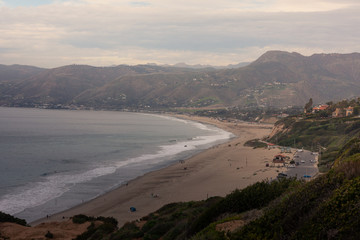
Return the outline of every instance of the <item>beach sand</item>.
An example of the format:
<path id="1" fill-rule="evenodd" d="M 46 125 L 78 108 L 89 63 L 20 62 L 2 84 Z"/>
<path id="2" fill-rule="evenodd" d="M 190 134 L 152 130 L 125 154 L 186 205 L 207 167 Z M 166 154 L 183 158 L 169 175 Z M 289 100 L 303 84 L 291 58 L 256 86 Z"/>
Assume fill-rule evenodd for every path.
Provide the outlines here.
<path id="1" fill-rule="evenodd" d="M 96 216 L 115 217 L 119 222 L 120 227 L 126 222 L 139 219 L 169 203 L 178 202 L 203 200 L 213 196 L 225 196 L 237 188 L 240 189 L 261 180 L 275 178 L 279 172 L 286 171 L 286 169 L 266 167 L 266 163 L 270 163 L 274 155 L 278 153 L 279 149 L 268 150 L 264 148 L 258 149 L 242 146 L 249 139 L 262 138 L 271 132 L 272 125 L 267 125 L 244 123 L 234 123 L 224 122 L 209 118 L 179 116 L 191 120 L 215 125 L 220 128 L 233 133 L 236 137 L 226 143 L 213 147 L 190 158 L 163 169 L 146 174 L 131 181 L 127 184 L 90 201 L 58 214 L 33 222 L 33 226 L 43 222 L 58 221 L 66 220 L 77 214 L 84 214 L 90 216 Z M 130 207 L 136 207 L 136 212 L 130 212 Z"/>

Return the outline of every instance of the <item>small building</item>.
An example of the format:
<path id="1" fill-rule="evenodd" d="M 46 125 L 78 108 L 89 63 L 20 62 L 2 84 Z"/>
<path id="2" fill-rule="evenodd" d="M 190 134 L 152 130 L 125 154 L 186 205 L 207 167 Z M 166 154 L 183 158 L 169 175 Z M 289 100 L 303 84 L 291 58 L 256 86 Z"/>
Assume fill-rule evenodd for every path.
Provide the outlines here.
<path id="1" fill-rule="evenodd" d="M 277 154 L 279 155 L 275 155 L 273 159 L 273 163 L 280 163 L 284 164 L 285 162 L 286 156 L 281 154 Z"/>
<path id="2" fill-rule="evenodd" d="M 275 149 L 277 146 L 276 145 L 271 143 L 267 143 L 267 147 L 270 151 L 270 149 Z"/>
<path id="3" fill-rule="evenodd" d="M 344 116 L 343 111 L 343 109 L 341 108 L 336 108 L 336 110 L 332 113 L 332 117 L 336 117 L 335 118 L 339 117 L 343 117 Z"/>
<path id="4" fill-rule="evenodd" d="M 354 111 L 354 108 L 350 106 L 351 107 L 345 108 L 345 116 L 349 116 L 353 115 Z"/>

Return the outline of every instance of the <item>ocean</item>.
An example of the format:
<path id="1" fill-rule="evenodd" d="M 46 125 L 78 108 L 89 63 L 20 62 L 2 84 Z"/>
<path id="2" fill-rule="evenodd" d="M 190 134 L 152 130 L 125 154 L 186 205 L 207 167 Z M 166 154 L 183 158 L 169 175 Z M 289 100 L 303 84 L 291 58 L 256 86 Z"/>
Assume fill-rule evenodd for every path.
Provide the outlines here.
<path id="1" fill-rule="evenodd" d="M 148 172 L 163 168 L 180 160 L 184 160 L 197 153 L 214 145 L 227 141 L 233 134 L 210 125 L 170 117 L 162 115 L 108 111 L 78 111 L 12 108 L 0 108 L 0 211 L 17 216 L 31 222 L 44 217 L 67 209 L 92 199 L 126 183 L 131 180 Z"/>

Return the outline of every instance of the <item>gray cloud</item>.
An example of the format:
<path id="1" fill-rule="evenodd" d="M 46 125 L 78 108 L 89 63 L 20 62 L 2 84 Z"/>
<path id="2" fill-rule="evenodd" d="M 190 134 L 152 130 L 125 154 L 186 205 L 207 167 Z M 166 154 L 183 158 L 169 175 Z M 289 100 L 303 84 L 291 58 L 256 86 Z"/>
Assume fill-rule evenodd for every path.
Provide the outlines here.
<path id="1" fill-rule="evenodd" d="M 253 60 L 266 51 L 276 48 L 281 50 L 296 51 L 306 55 L 318 52 L 354 52 L 360 50 L 358 44 L 360 33 L 356 30 L 360 22 L 358 2 L 349 0 L 340 2 L 331 0 L 323 1 L 311 1 L 313 8 L 307 7 L 310 0 L 305 0 L 304 5 L 294 5 L 286 1 L 256 1 L 226 1 L 222 2 L 202 0 L 192 4 L 169 5 L 168 1 L 158 0 L 150 2 L 126 1 L 92 1 L 71 1 L 38 7 L 9 9 L 5 7 L 0 7 L 0 47 L 14 50 L 0 53 L 0 63 L 43 64 L 54 66 L 73 63 L 82 63 L 96 65 L 108 65 L 126 63 L 131 64 L 151 62 L 166 63 L 187 62 L 192 64 L 199 63 L 219 65 Z M 287 10 L 280 12 L 281 8 Z"/>

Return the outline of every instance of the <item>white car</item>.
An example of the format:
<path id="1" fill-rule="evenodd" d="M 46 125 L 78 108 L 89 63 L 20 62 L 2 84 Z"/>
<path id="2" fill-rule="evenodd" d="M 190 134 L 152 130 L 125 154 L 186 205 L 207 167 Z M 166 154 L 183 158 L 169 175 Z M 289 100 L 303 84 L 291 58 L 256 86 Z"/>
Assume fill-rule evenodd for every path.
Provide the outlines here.
<path id="1" fill-rule="evenodd" d="M 301 163 L 305 163 L 305 159 L 304 161 L 302 158 Z"/>

